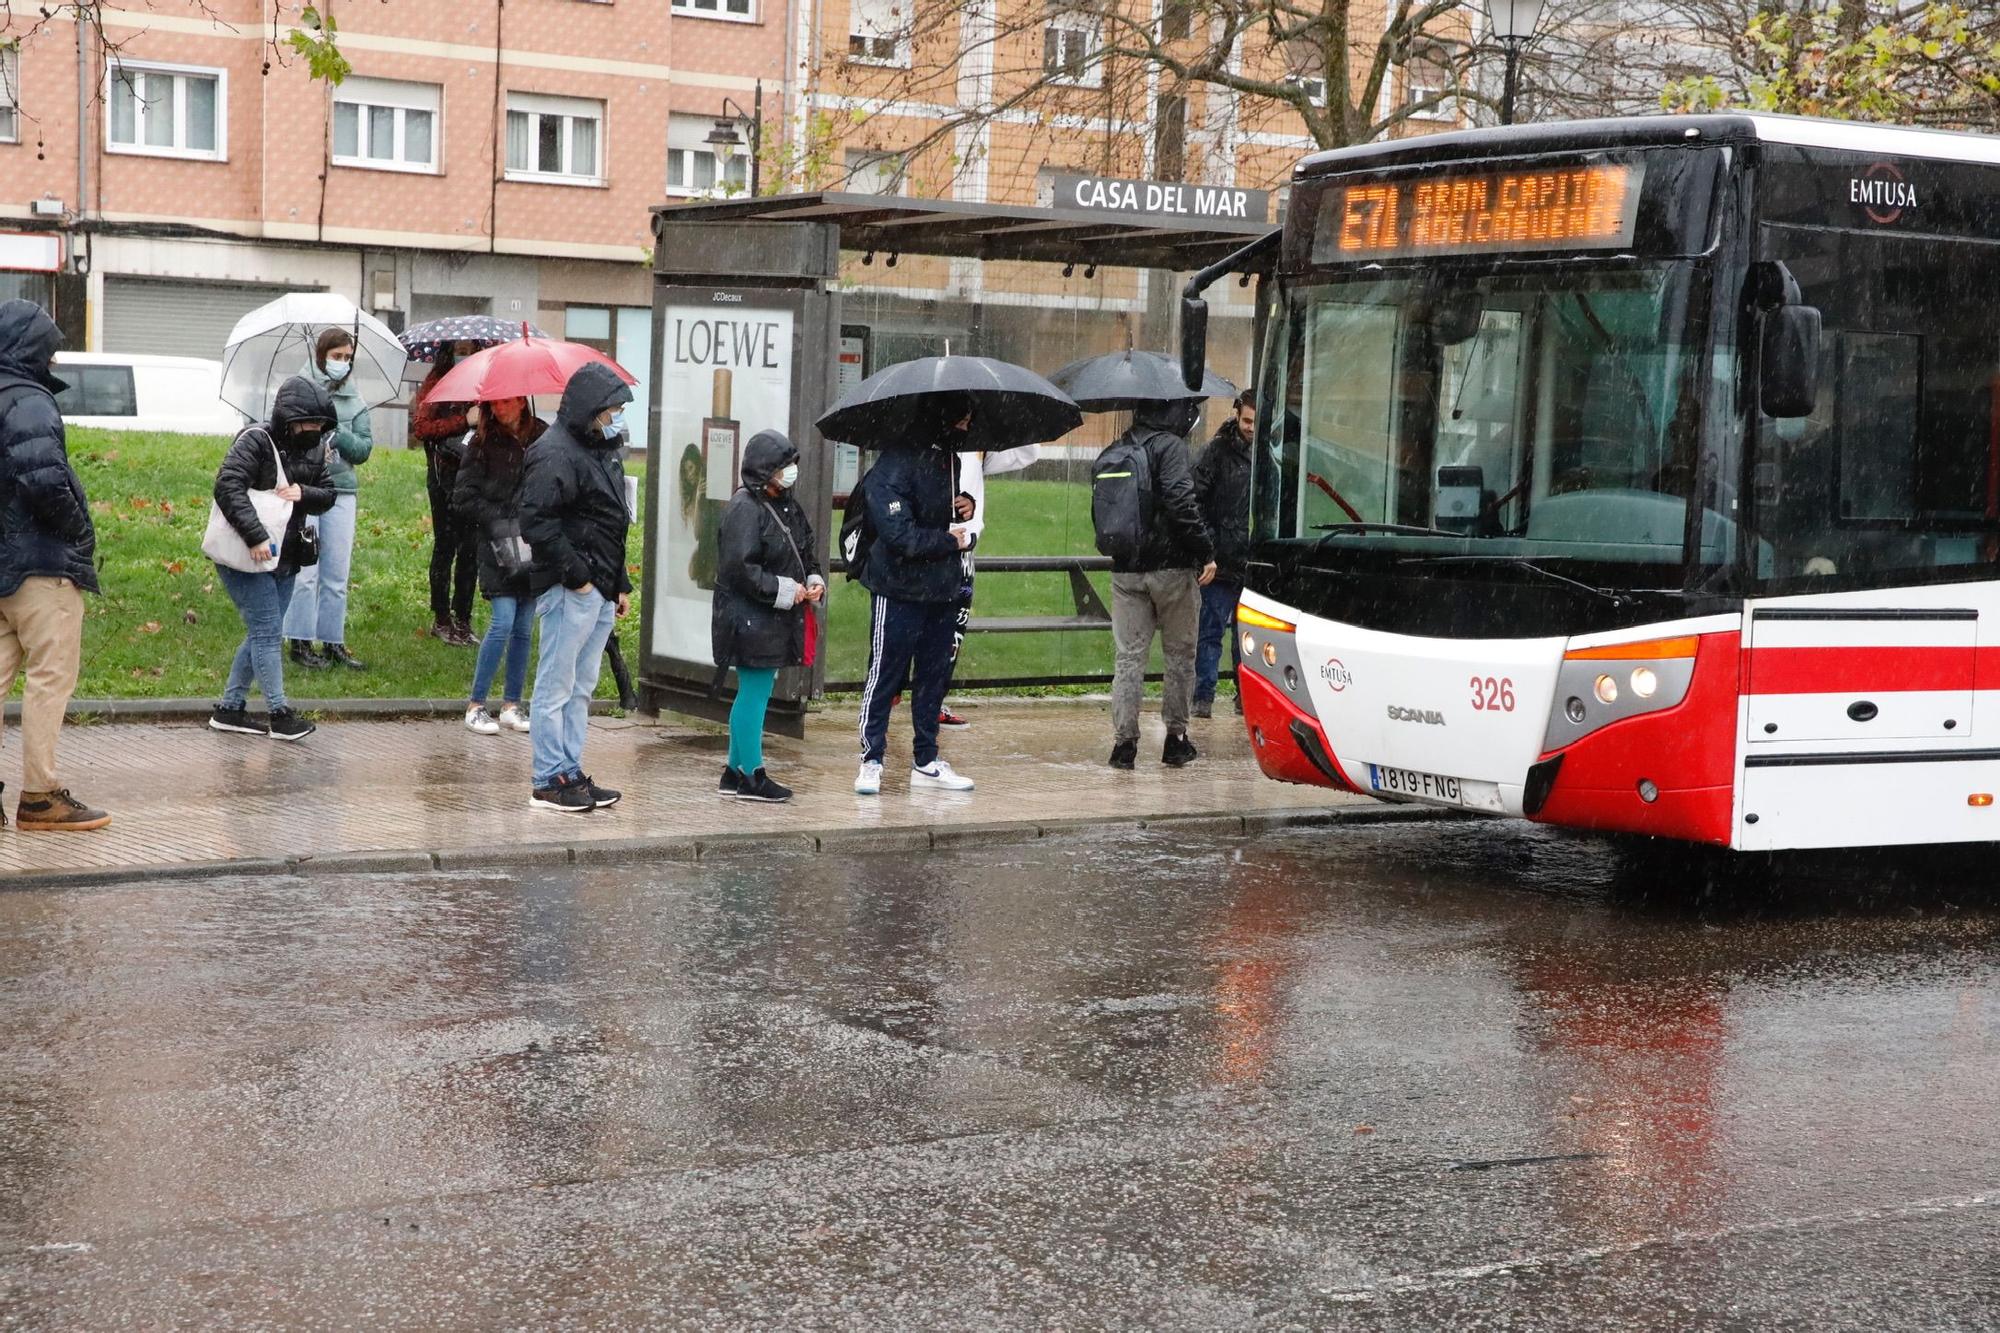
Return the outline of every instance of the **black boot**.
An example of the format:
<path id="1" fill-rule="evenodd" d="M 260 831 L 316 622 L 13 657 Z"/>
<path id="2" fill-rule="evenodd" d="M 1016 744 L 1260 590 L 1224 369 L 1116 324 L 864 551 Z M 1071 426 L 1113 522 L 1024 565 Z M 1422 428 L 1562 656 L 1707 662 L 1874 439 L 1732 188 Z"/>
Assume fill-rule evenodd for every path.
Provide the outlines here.
<path id="1" fill-rule="evenodd" d="M 1116 740 L 1108 762 L 1113 769 L 1133 770 L 1136 764 L 1137 744 L 1136 739 Z"/>
<path id="2" fill-rule="evenodd" d="M 315 650 L 312 642 L 300 640 L 291 640 L 289 655 L 292 662 L 301 667 L 312 669 L 324 668 L 329 665 L 328 660 Z"/>
<path id="3" fill-rule="evenodd" d="M 1168 733 L 1162 753 L 1162 763 L 1167 766 L 1177 768 L 1187 765 L 1197 758 L 1198 753 L 1186 733 Z"/>

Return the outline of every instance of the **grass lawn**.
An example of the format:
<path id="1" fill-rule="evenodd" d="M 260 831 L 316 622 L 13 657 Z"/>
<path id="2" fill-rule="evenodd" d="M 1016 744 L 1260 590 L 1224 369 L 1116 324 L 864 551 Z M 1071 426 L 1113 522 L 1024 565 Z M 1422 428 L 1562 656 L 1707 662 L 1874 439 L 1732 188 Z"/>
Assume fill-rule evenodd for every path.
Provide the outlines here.
<path id="1" fill-rule="evenodd" d="M 97 529 L 102 595 L 89 600 L 78 698 L 219 696 L 233 652 L 243 636 L 242 622 L 200 549 L 215 474 L 227 439 L 73 429 L 69 431 L 70 454 L 89 496 Z M 421 451 L 380 448 L 362 469 L 348 622 L 348 644 L 369 665 L 367 672 L 287 670 L 287 690 L 302 700 L 338 697 L 462 698 L 469 688 L 474 650 L 450 647 L 423 633 L 430 623 L 427 570 L 431 527 Z M 628 663 L 638 670 L 637 607 L 621 626 Z M 635 526 L 631 546 L 635 581 L 641 541 Z M 485 603 L 475 601 L 475 627 L 485 622 Z M 616 697 L 606 672 L 599 694 Z"/>
<path id="2" fill-rule="evenodd" d="M 243 631 L 240 620 L 199 548 L 224 439 L 73 429 L 69 450 L 89 496 L 97 527 L 102 595 L 89 600 L 79 698 L 216 697 Z M 431 528 L 421 452 L 380 448 L 362 470 L 347 642 L 369 665 L 367 672 L 288 670 L 287 686 L 297 698 L 457 698 L 468 690 L 474 653 L 430 639 L 427 570 Z M 1094 554 L 1087 481 L 995 479 L 986 486 L 991 516 L 979 550 L 988 555 Z M 1113 656 L 1108 632 L 972 635 L 963 651 L 960 674 L 967 678 L 1108 674 Z M 1074 610 L 1066 574 L 983 574 L 978 581 L 977 616 L 1073 615 Z M 836 576 L 829 601 L 828 679 L 853 682 L 865 676 L 868 621 L 866 596 L 860 586 Z M 639 614 L 636 608 L 620 628 L 629 665 L 639 671 Z M 635 524 L 629 544 L 634 584 L 640 581 L 642 530 Z M 1109 575 L 1092 576 L 1101 600 L 1110 605 Z M 601 697 L 616 696 L 608 672 L 598 688 Z M 475 602 L 475 626 L 484 627 L 485 602 Z"/>

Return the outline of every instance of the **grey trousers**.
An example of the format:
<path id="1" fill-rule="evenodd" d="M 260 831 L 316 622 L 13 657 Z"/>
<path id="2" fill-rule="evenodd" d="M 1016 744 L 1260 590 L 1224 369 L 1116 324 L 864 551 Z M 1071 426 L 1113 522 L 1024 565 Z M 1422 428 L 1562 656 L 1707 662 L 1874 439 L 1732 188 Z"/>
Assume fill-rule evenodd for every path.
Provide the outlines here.
<path id="1" fill-rule="evenodd" d="M 1189 721 L 1200 610 L 1200 592 L 1195 571 L 1180 569 L 1139 574 L 1119 573 L 1112 575 L 1112 617 L 1116 656 L 1112 704 L 1114 740 L 1136 740 L 1145 673 L 1155 630 L 1160 634 L 1164 662 L 1163 719 L 1169 733 L 1186 733 Z"/>

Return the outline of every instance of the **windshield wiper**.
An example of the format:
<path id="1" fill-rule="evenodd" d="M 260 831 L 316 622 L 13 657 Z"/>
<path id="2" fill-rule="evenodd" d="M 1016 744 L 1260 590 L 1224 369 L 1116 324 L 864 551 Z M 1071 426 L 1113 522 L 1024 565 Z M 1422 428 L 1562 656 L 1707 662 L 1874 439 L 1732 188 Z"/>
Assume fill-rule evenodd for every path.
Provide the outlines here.
<path id="1" fill-rule="evenodd" d="M 1313 525 L 1313 530 L 1324 533 L 1321 543 L 1333 536 L 1354 533 L 1378 532 L 1396 535 L 1429 536 L 1439 536 L 1457 539 L 1465 539 L 1469 534 L 1416 525 L 1378 522 L 1346 522 Z"/>
<path id="2" fill-rule="evenodd" d="M 1519 568 L 1553 582 L 1579 590 L 1608 601 L 1615 607 L 1623 607 L 1629 603 L 1624 594 L 1581 581 L 1548 569 L 1522 557 L 1500 555 L 1468 554 L 1414 557 L 1401 563 L 1462 563 L 1501 564 Z"/>

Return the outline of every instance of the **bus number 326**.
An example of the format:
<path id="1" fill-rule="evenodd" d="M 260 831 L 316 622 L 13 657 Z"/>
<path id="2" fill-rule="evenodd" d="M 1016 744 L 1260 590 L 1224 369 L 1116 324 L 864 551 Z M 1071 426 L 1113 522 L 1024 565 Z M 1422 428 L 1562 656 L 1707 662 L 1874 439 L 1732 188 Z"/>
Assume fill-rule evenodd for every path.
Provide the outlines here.
<path id="1" fill-rule="evenodd" d="M 1512 712 L 1515 708 L 1514 686 L 1511 678 L 1478 677 L 1474 676 L 1470 681 L 1472 707 L 1477 711 L 1499 711 Z"/>

